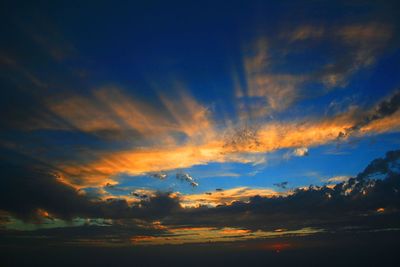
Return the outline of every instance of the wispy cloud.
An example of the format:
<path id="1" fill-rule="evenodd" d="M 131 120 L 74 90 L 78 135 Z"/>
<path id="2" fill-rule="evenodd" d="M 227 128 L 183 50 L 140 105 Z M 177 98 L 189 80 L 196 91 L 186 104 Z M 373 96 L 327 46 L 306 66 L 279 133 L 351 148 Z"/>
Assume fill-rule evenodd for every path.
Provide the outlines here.
<path id="1" fill-rule="evenodd" d="M 189 138 L 183 143 L 175 141 L 168 144 L 130 149 L 123 151 L 96 153 L 96 160 L 86 164 L 80 164 L 75 162 L 71 165 L 67 164 L 60 165 L 59 168 L 64 172 L 65 178 L 80 186 L 104 184 L 106 178 L 111 178 L 118 174 L 123 173 L 135 176 L 148 173 L 180 169 L 212 162 L 228 162 L 259 163 L 266 162 L 263 153 L 267 153 L 282 149 L 293 149 L 293 155 L 304 156 L 308 154 L 308 148 L 338 141 L 338 137 L 343 135 L 348 129 L 357 128 L 357 131 L 352 131 L 352 135 L 361 136 L 398 130 L 400 125 L 395 108 L 392 102 L 397 102 L 390 98 L 375 105 L 379 108 L 374 108 L 370 110 L 355 109 L 330 117 L 304 119 L 300 121 L 272 122 L 257 125 L 257 131 L 245 130 L 234 131 L 226 142 L 226 135 L 219 134 L 215 128 L 209 128 L 214 134 L 194 135 L 193 139 Z M 389 113 L 385 110 L 386 105 L 390 105 Z M 382 115 L 369 115 L 377 112 Z M 367 121 L 363 118 L 374 118 Z"/>
<path id="2" fill-rule="evenodd" d="M 269 231 L 257 230 L 259 231 L 253 231 L 245 229 L 226 227 L 219 229 L 220 228 L 204 227 L 187 227 L 185 228 L 176 228 L 168 229 L 168 231 L 165 235 L 153 236 L 133 236 L 131 239 L 133 245 L 169 245 L 201 243 L 232 242 L 236 241 L 257 240 L 280 237 L 288 235 L 293 236 L 301 235 L 301 236 L 314 234 L 324 231 L 319 229 L 307 228 L 295 230 Z"/>
<path id="3" fill-rule="evenodd" d="M 324 27 L 320 25 L 315 25 L 310 24 L 306 25 L 301 25 L 286 33 L 283 33 L 282 36 L 290 40 L 288 42 L 304 41 L 308 40 L 319 39 L 323 36 L 325 32 L 325 28 Z"/>

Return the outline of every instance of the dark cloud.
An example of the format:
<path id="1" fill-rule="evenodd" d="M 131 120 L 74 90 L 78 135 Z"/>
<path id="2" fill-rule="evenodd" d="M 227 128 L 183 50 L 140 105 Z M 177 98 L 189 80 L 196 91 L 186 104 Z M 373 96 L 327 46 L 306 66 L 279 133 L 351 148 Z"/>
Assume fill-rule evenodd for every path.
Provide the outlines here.
<path id="1" fill-rule="evenodd" d="M 133 192 L 130 194 L 138 198 L 143 199 L 147 199 L 148 197 L 149 196 L 145 194 L 141 194 L 136 192 Z"/>
<path id="2" fill-rule="evenodd" d="M 114 189 L 115 187 L 116 186 L 110 183 L 105 183 L 107 184 L 103 187 L 110 189 Z"/>
<path id="3" fill-rule="evenodd" d="M 69 186 L 64 184 L 57 180 L 54 169 L 37 161 L 7 150 L 2 150 L 0 154 L 2 158 L 0 165 L 2 180 L 2 186 L 0 189 L 0 210 L 4 210 L 19 218 L 26 220 L 39 219 L 38 209 L 43 209 L 55 217 L 69 220 L 75 217 L 90 218 L 133 218 L 154 219 L 169 213 L 173 210 L 180 207 L 178 200 L 171 197 L 169 193 L 159 193 L 142 201 L 136 206 L 129 205 L 126 200 L 118 199 L 112 199 L 105 201 L 91 199 L 86 195 Z M 5 154 L 8 158 L 3 158 Z"/>
<path id="4" fill-rule="evenodd" d="M 8 158 L 14 158 L 18 164 L 11 160 L 2 160 L 0 164 L 2 172 L 2 186 L 0 190 L 0 210 L 4 210 L 17 217 L 27 220 L 39 219 L 38 209 L 47 211 L 52 217 L 70 220 L 76 217 L 91 218 L 159 220 L 166 224 L 174 225 L 221 226 L 243 227 L 254 229 L 296 228 L 310 226 L 328 227 L 332 225 L 347 225 L 376 223 L 385 219 L 390 220 L 399 217 L 400 201 L 400 179 L 399 170 L 400 150 L 388 152 L 384 158 L 374 160 L 358 175 L 334 186 L 311 186 L 305 189 L 296 189 L 293 194 L 287 196 L 271 197 L 254 196 L 247 202 L 238 201 L 228 205 L 221 205 L 214 208 L 203 207 L 195 208 L 181 208 L 178 196 L 167 193 L 158 193 L 154 196 L 139 197 L 139 204 L 129 204 L 126 200 L 120 199 L 99 200 L 91 199 L 73 188 L 59 182 L 53 174 L 54 170 L 34 160 L 2 150 L 2 155 L 8 152 Z M 287 186 L 286 181 L 276 185 Z M 223 191 L 219 188 L 215 191 Z"/>
<path id="5" fill-rule="evenodd" d="M 323 228 L 357 226 L 386 227 L 388 224 L 394 226 L 400 216 L 400 177 L 399 170 L 400 150 L 388 152 L 385 158 L 375 160 L 363 171 L 358 175 L 333 187 L 325 186 L 313 186 L 303 189 L 296 189 L 293 194 L 287 196 L 271 197 L 254 196 L 247 202 L 236 201 L 230 205 L 223 205 L 213 208 L 203 208 L 185 210 L 165 221 L 171 224 L 189 224 L 205 226 L 222 226 L 243 227 L 251 229 L 268 229 L 285 228 L 289 229 L 303 227 L 319 227 Z M 385 179 L 371 179 L 376 173 L 383 174 Z"/>
<path id="6" fill-rule="evenodd" d="M 275 186 L 280 188 L 285 189 L 287 188 L 288 182 L 286 181 L 282 182 L 273 184 Z"/>

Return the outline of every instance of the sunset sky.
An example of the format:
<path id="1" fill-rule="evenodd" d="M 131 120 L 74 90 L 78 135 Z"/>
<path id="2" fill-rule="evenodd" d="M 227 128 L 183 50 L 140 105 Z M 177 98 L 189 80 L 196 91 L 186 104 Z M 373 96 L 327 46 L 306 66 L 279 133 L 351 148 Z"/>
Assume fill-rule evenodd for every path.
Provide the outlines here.
<path id="1" fill-rule="evenodd" d="M 27 265 L 39 260 L 35 248 L 46 248 L 44 265 L 66 257 L 68 250 L 78 254 L 75 264 L 82 265 L 94 254 L 104 254 L 90 263 L 134 266 L 161 265 L 152 255 L 157 254 L 172 265 L 203 251 L 212 262 L 221 266 L 216 255 L 243 255 L 242 261 L 232 260 L 231 265 L 248 263 L 247 258 L 254 264 L 288 265 L 320 249 L 319 259 L 335 258 L 345 250 L 355 262 L 374 251 L 385 255 L 386 259 L 367 258 L 391 267 L 400 235 L 400 5 L 393 1 L 129 1 L 6 1 L 1 4 L 0 81 L 0 167 L 2 184 L 0 188 L 0 249 L 9 253 L 2 261 L 4 266 Z M 386 244 L 389 249 L 381 252 L 375 244 Z M 128 257 L 136 258 L 136 265 L 126 261 Z M 179 251 L 186 251 L 182 259 Z M 284 253 L 293 256 L 281 258 Z"/>

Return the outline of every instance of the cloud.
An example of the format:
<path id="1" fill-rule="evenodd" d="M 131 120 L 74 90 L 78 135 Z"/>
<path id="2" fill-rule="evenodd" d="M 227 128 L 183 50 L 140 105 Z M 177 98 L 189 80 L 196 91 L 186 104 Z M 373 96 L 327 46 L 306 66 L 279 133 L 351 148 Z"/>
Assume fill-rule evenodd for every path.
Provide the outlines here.
<path id="1" fill-rule="evenodd" d="M 222 146 L 231 152 L 235 152 L 245 150 L 257 150 L 257 147 L 261 145 L 258 139 L 257 127 L 255 126 L 243 125 L 245 126 L 235 128 L 231 133 L 227 133 L 225 139 L 225 144 Z"/>
<path id="2" fill-rule="evenodd" d="M 345 87 L 352 76 L 361 69 L 373 65 L 384 49 L 392 43 L 393 27 L 389 24 L 368 21 L 356 24 L 344 23 L 340 25 L 306 24 L 294 27 L 290 30 L 281 30 L 280 38 L 276 39 L 265 35 L 257 38 L 243 50 L 243 71 L 244 81 L 241 81 L 238 71 L 233 72 L 232 77 L 237 99 L 237 109 L 240 119 L 254 120 L 267 117 L 287 109 L 299 101 L 323 95 L 338 87 Z M 287 65 L 291 69 L 291 56 L 310 50 L 310 45 L 319 47 L 332 46 L 331 50 L 336 52 L 327 54 L 323 63 L 313 66 L 309 71 L 296 73 L 282 71 L 281 65 Z M 309 87 L 316 84 L 322 84 L 323 88 L 317 92 L 310 92 Z M 303 42 L 307 42 L 308 46 L 304 46 Z M 335 50 L 340 47 L 340 51 Z"/>
<path id="3" fill-rule="evenodd" d="M 182 95 L 173 100 L 163 97 L 160 99 L 166 108 L 162 105 L 158 105 L 138 100 L 134 98 L 119 88 L 115 87 L 105 87 L 93 91 L 89 96 L 79 95 L 64 95 L 52 97 L 46 101 L 49 109 L 51 111 L 70 125 L 81 131 L 94 134 L 106 138 L 128 138 L 127 134 L 134 134 L 139 137 L 144 138 L 153 137 L 163 135 L 169 135 L 169 138 L 164 138 L 164 142 L 176 142 L 173 135 L 177 132 L 190 136 L 192 136 L 201 129 L 210 133 L 210 123 L 208 118 L 206 109 L 202 107 L 194 100 L 186 95 Z M 56 129 L 60 127 L 42 118 L 43 122 L 35 127 L 55 128 Z"/>
<path id="4" fill-rule="evenodd" d="M 193 177 L 191 177 L 188 173 L 178 172 L 176 175 L 176 179 L 183 181 L 185 181 L 189 183 L 192 187 L 197 187 L 198 185 L 199 184 L 195 181 Z"/>
<path id="5" fill-rule="evenodd" d="M 65 62 L 60 66 L 48 65 L 40 53 L 34 53 L 26 46 L 21 53 L 38 58 L 40 62 L 22 62 L 10 56 L 0 58 L 7 70 L 3 77 L 12 79 L 1 84 L 10 91 L 1 101 L 1 128 L 6 130 L 1 133 L 0 161 L 2 184 L 0 191 L 0 220 L 2 243 L 8 245 L 9 234 L 26 248 L 32 243 L 24 243 L 27 237 L 43 240 L 52 248 L 57 241 L 71 248 L 84 244 L 99 246 L 138 243 L 156 239 L 166 242 L 214 241 L 247 240 L 266 237 L 283 232 L 294 235 L 300 235 L 318 229 L 353 231 L 354 227 L 380 231 L 399 223 L 399 199 L 398 152 L 388 153 L 386 157 L 373 162 L 356 177 L 331 177 L 329 186 L 309 187 L 282 194 L 268 188 L 226 187 L 195 194 L 167 193 L 118 186 L 118 177 L 145 175 L 162 180 L 178 170 L 213 162 L 239 162 L 251 164 L 264 164 L 269 153 L 282 149 L 289 151 L 291 156 L 305 156 L 313 147 L 336 141 L 341 133 L 347 138 L 370 135 L 399 130 L 399 112 L 396 97 L 388 98 L 369 110 L 358 107 L 345 112 L 327 116 L 319 114 L 308 116 L 308 109 L 296 109 L 300 101 L 322 95 L 330 90 L 350 84 L 357 71 L 371 66 L 395 35 L 390 27 L 380 23 L 331 26 L 324 24 L 303 24 L 296 20 L 296 25 L 287 36 L 287 43 L 276 44 L 272 37 L 261 38 L 250 48 L 243 53 L 243 75 L 238 75 L 238 86 L 234 107 L 240 118 L 231 117 L 222 123 L 218 113 L 184 92 L 170 93 L 172 87 L 163 84 L 165 94 L 155 95 L 146 88 L 127 89 L 109 86 L 86 91 L 85 86 L 99 83 L 96 79 L 69 82 L 70 77 L 48 75 L 52 79 L 43 79 L 43 74 L 54 68 L 64 72 L 65 68 L 94 62 Z M 49 29 L 33 36 L 36 43 L 57 62 L 68 58 L 72 51 L 64 38 Z M 17 217 L 37 225 L 52 224 L 55 229 L 30 232 L 22 230 L 10 231 L 7 227 Z M 226 97 L 226 77 L 220 81 L 212 78 L 209 84 L 195 83 L 202 90 L 217 81 L 218 96 Z M 307 42 L 323 46 L 334 39 L 335 41 L 317 56 L 308 45 L 304 54 L 299 48 Z M 85 226 L 63 225 L 57 229 L 60 218 L 69 222 L 76 220 L 86 221 Z M 196 186 L 196 182 L 190 174 L 181 172 L 176 177 Z M 212 89 L 205 92 L 196 91 L 203 101 L 213 98 Z M 300 59 L 307 64 L 298 68 L 291 58 Z M 274 185 L 286 190 L 287 181 Z M 229 102 L 226 112 L 228 118 L 233 112 Z M 100 227 L 93 224 L 96 220 L 106 220 Z M 125 77 L 127 73 L 100 77 Z M 271 246 L 275 250 L 288 247 L 284 245 Z M 201 80 L 201 76 L 190 75 L 189 79 Z M 213 104 L 219 109 L 224 109 L 218 102 Z M 315 59 L 316 69 L 309 70 Z M 136 76 L 127 79 L 136 83 Z M 281 113 L 293 107 L 289 114 Z M 11 33 L 19 39 L 19 33 Z M 40 66 L 33 70 L 28 66 Z M 8 75 L 16 71 L 19 75 Z"/>
<path id="6" fill-rule="evenodd" d="M 292 156 L 306 156 L 309 148 L 338 141 L 349 135 L 360 136 L 365 136 L 377 134 L 384 132 L 397 131 L 400 127 L 397 117 L 398 92 L 391 97 L 377 103 L 375 108 L 366 111 L 357 107 L 336 115 L 319 118 L 306 118 L 295 121 L 287 121 L 259 123 L 255 126 L 250 125 L 242 127 L 238 126 L 226 134 L 217 134 L 218 130 L 213 130 L 214 134 L 199 138 L 201 134 L 193 139 L 189 138 L 183 143 L 160 144 L 117 151 L 91 153 L 93 160 L 82 163 L 78 162 L 68 162 L 58 163 L 57 168 L 60 172 L 60 176 L 63 181 L 78 188 L 89 186 L 103 185 L 117 179 L 117 174 L 125 174 L 134 176 L 163 171 L 173 171 L 197 165 L 207 164 L 211 162 L 237 162 L 253 164 L 265 163 L 266 159 L 265 153 L 276 151 L 280 149 L 293 149 Z"/>
<path id="7" fill-rule="evenodd" d="M 308 148 L 304 147 L 299 147 L 301 148 L 295 148 L 293 151 L 285 153 L 284 158 L 286 159 L 290 159 L 291 156 L 302 157 L 307 156 L 309 155 L 309 151 Z"/>
<path id="8" fill-rule="evenodd" d="M 309 150 L 308 152 L 308 148 L 304 147 L 300 147 L 302 148 L 296 148 L 293 152 L 294 155 L 297 156 L 301 157 L 304 156 L 308 156 Z"/>
<path id="9" fill-rule="evenodd" d="M 211 193 L 207 192 L 199 194 L 194 194 L 180 195 L 180 200 L 183 207 L 195 207 L 204 206 L 214 207 L 220 205 L 229 205 L 236 201 L 240 201 L 244 202 L 249 200 L 253 196 L 257 195 L 269 197 L 280 195 L 275 191 L 268 188 L 258 188 L 260 189 L 245 187 L 237 187 L 224 190 L 220 189 L 216 189 L 216 191 Z"/>
<path id="10" fill-rule="evenodd" d="M 316 38 L 327 38 L 330 33 L 340 43 L 348 48 L 352 56 L 345 55 L 336 61 L 311 74 L 287 73 L 275 70 L 273 66 L 279 58 L 271 52 L 276 44 L 266 37 L 259 38 L 252 44 L 247 46 L 243 54 L 243 68 L 245 83 L 235 97 L 237 112 L 246 112 L 221 125 L 212 110 L 189 95 L 184 85 L 177 83 L 172 86 L 174 93 L 158 95 L 150 101 L 137 97 L 116 86 L 105 86 L 83 93 L 61 92 L 33 99 L 36 104 L 20 102 L 24 108 L 15 113 L 7 102 L 3 109 L 9 121 L 4 124 L 18 124 L 17 129 L 27 135 L 42 131 L 74 135 L 73 140 L 85 138 L 90 141 L 68 145 L 68 150 L 58 145 L 49 145 L 49 140 L 42 140 L 42 144 L 34 144 L 25 136 L 25 142 L 11 138 L 5 142 L 8 147 L 29 155 L 53 155 L 59 152 L 58 156 L 42 156 L 41 160 L 53 166 L 60 181 L 76 188 L 81 188 L 116 183 L 120 174 L 132 176 L 149 175 L 158 179 L 166 178 L 162 173 L 214 162 L 237 162 L 253 164 L 265 164 L 266 154 L 281 149 L 294 150 L 288 156 L 306 156 L 309 148 L 339 140 L 351 135 L 360 136 L 389 132 L 399 129 L 397 102 L 396 94 L 390 99 L 377 104 L 376 111 L 357 108 L 333 116 L 296 118 L 296 120 L 272 120 L 270 114 L 285 110 L 296 102 L 317 95 L 305 93 L 304 84 L 322 80 L 327 75 L 347 75 L 366 64 L 372 60 L 361 60 L 356 67 L 347 62 L 353 55 L 368 54 L 369 58 L 377 56 L 379 52 L 392 38 L 393 29 L 385 24 L 372 23 L 360 25 L 323 26 L 301 25 L 290 34 L 294 42 Z M 13 60 L 2 59 L 10 66 Z M 47 153 L 36 153 L 35 150 L 46 150 Z"/>
<path id="11" fill-rule="evenodd" d="M 238 107 L 239 117 L 250 119 L 264 118 L 270 115 L 274 112 L 279 112 L 284 110 L 301 97 L 299 87 L 305 81 L 305 77 L 301 75 L 294 75 L 286 73 L 277 73 L 272 71 L 271 67 L 273 60 L 270 54 L 270 46 L 267 38 L 258 38 L 244 53 L 243 64 L 246 86 L 246 91 L 238 87 L 236 95 L 240 101 L 238 102 L 244 104 L 243 108 Z M 232 77 L 237 80 L 235 73 Z"/>
<path id="12" fill-rule="evenodd" d="M 200 207 L 191 209 L 164 220 L 164 224 L 177 225 L 181 224 L 206 227 L 213 226 L 236 227 L 248 229 L 275 229 L 279 228 L 296 229 L 300 227 L 321 227 L 325 229 L 339 230 L 348 226 L 379 227 L 386 227 L 388 222 L 399 219 L 400 178 L 398 162 L 400 158 L 399 151 L 387 152 L 386 158 L 374 160 L 365 170 L 355 177 L 339 183 L 334 186 L 311 187 L 294 190 L 291 194 L 280 196 L 266 197 L 258 196 L 250 197 L 248 201 L 236 201 L 211 208 Z M 377 172 L 384 173 L 385 178 L 377 180 L 367 178 Z M 386 213 L 378 212 L 382 207 Z M 381 222 L 378 226 L 377 221 Z"/>
<path id="13" fill-rule="evenodd" d="M 156 178 L 162 180 L 166 179 L 168 175 L 166 173 L 162 172 L 156 172 L 152 173 L 147 174 L 151 177 Z"/>
<path id="14" fill-rule="evenodd" d="M 139 200 L 147 199 L 147 200 L 151 198 L 152 197 L 156 197 L 158 193 L 152 190 L 141 189 L 137 189 L 133 191 L 131 193 L 132 197 L 133 196 Z"/>
<path id="15" fill-rule="evenodd" d="M 348 25 L 343 27 L 338 30 L 337 34 L 343 41 L 347 45 L 351 47 L 355 48 L 353 68 L 355 69 L 373 64 L 377 56 L 386 45 L 387 45 L 393 34 L 391 26 L 386 24 L 378 23 L 369 23 L 365 24 L 360 24 Z"/>
<path id="16" fill-rule="evenodd" d="M 334 39 L 336 43 L 346 47 L 343 57 L 335 58 L 325 66 L 318 65 L 319 70 L 303 73 L 285 72 L 274 68 L 274 64 L 290 62 L 289 54 L 281 54 L 274 39 L 262 36 L 244 47 L 242 71 L 234 77 L 240 86 L 235 97 L 235 107 L 239 117 L 228 118 L 222 124 L 214 111 L 191 96 L 186 87 L 178 82 L 170 86 L 170 93 L 158 93 L 151 99 L 141 98 L 117 86 L 105 86 L 86 91 L 74 92 L 70 90 L 33 97 L 26 95 L 26 100 L 22 101 L 20 96 L 15 96 L 17 108 L 6 102 L 2 109 L 6 115 L 1 118 L 1 122 L 22 134 L 23 138 L 8 137 L 4 142 L 7 147 L 32 156 L 40 155 L 41 159 L 52 165 L 60 181 L 76 188 L 81 188 L 116 183 L 120 174 L 132 176 L 149 175 L 158 179 L 166 177 L 162 173 L 214 162 L 237 162 L 253 164 L 264 164 L 268 153 L 281 149 L 295 150 L 289 155 L 306 156 L 308 148 L 336 141 L 344 136 L 355 135 L 361 136 L 399 130 L 398 114 L 378 105 L 378 111 L 365 111 L 360 108 L 332 116 L 318 117 L 305 116 L 294 120 L 273 120 L 274 113 L 284 111 L 297 102 L 321 94 L 308 92 L 305 85 L 319 82 L 327 77 L 345 77 L 374 61 L 361 58 L 376 58 L 384 47 L 391 42 L 393 30 L 390 25 L 375 23 L 325 26 L 307 24 L 296 26 L 285 35 L 290 46 L 301 41 L 319 39 L 324 42 Z M 66 148 L 53 140 L 40 139 L 42 143 L 31 141 L 30 133 L 39 133 L 67 135 L 69 140 L 75 140 Z M 15 67 L 14 60 L 4 57 L 6 65 Z M 394 105 L 394 100 L 385 105 Z"/>
<path id="17" fill-rule="evenodd" d="M 142 242 L 159 237 L 158 241 L 171 234 L 174 240 L 183 241 L 178 236 L 206 229 L 203 227 L 217 230 L 216 237 L 237 240 L 244 238 L 265 238 L 272 236 L 294 233 L 312 233 L 321 229 L 332 231 L 339 231 L 355 226 L 370 229 L 383 229 L 399 219 L 400 181 L 399 169 L 400 151 L 389 151 L 384 158 L 374 160 L 361 172 L 356 176 L 333 186 L 311 186 L 307 188 L 297 189 L 287 194 L 278 194 L 270 189 L 238 188 L 223 190 L 218 189 L 210 194 L 205 193 L 188 195 L 165 193 L 164 194 L 138 190 L 134 191 L 140 201 L 129 205 L 124 199 L 94 200 L 57 181 L 50 171 L 31 159 L 18 158 L 19 166 L 1 161 L 4 181 L 0 191 L 0 209 L 25 220 L 33 220 L 39 217 L 46 217 L 47 222 L 57 223 L 58 218 L 70 220 L 75 217 L 112 219 L 104 230 L 91 226 L 85 230 L 80 227 L 74 229 L 54 228 L 53 232 L 64 235 L 62 239 L 83 244 L 101 239 L 104 245 L 111 241 L 107 237 L 110 233 L 123 244 L 127 242 Z M 84 232 L 86 237 L 82 242 L 76 238 Z M 384 179 L 373 179 L 377 173 L 385 176 Z M 4 223 L 9 223 L 9 219 L 3 219 Z"/>
<path id="18" fill-rule="evenodd" d="M 383 124 L 392 123 L 394 124 L 395 122 L 391 116 L 396 114 L 400 108 L 400 91 L 397 90 L 393 95 L 377 104 L 373 109 L 360 115 L 356 123 L 352 126 L 339 133 L 338 138 L 342 139 L 360 131 L 366 131 L 367 129 L 371 130 L 374 129 L 379 131 L 379 127 L 382 129 Z M 385 119 L 389 117 L 389 120 Z"/>
<path id="19" fill-rule="evenodd" d="M 344 25 L 332 29 L 330 37 L 335 40 L 339 40 L 338 45 L 343 46 L 345 52 L 333 62 L 326 65 L 323 69 L 316 77 L 320 77 L 322 82 L 329 87 L 336 87 L 334 86 L 344 87 L 347 83 L 349 77 L 362 68 L 371 66 L 389 43 L 392 36 L 392 28 L 390 25 L 370 22 L 368 23 Z"/>
<path id="20" fill-rule="evenodd" d="M 289 42 L 303 41 L 316 39 L 320 39 L 324 34 L 325 30 L 323 26 L 318 25 L 314 25 L 308 24 L 310 25 L 302 25 L 285 34 L 282 35 L 288 39 L 289 39 Z"/>
<path id="21" fill-rule="evenodd" d="M 118 199 L 102 200 L 92 199 L 82 192 L 75 189 L 59 181 L 52 168 L 33 159 L 7 151 L 1 150 L 2 158 L 7 152 L 7 159 L 3 158 L 0 165 L 2 170 L 3 185 L 0 190 L 0 210 L 5 210 L 17 217 L 26 220 L 39 219 L 45 214 L 57 218 L 65 219 L 69 220 L 75 217 L 94 218 L 154 218 L 162 214 L 169 213 L 171 209 L 180 209 L 177 199 L 167 193 L 158 193 L 154 195 L 150 195 L 147 200 L 139 202 L 138 205 L 130 205 L 126 200 Z M 10 158 L 15 159 L 10 162 Z"/>
<path id="22" fill-rule="evenodd" d="M 273 184 L 275 186 L 279 188 L 286 189 L 288 184 L 288 182 L 286 181 L 282 182 Z"/>
<path id="23" fill-rule="evenodd" d="M 206 243 L 213 242 L 211 243 L 221 242 L 225 243 L 227 242 L 255 240 L 269 238 L 282 237 L 286 235 L 296 236 L 299 235 L 312 235 L 321 231 L 317 229 L 304 229 L 288 231 L 288 230 L 278 232 L 276 231 L 265 231 L 259 230 L 254 232 L 246 229 L 224 227 L 220 229 L 209 227 L 186 227 L 182 228 L 176 228 L 168 229 L 167 233 L 156 236 L 135 236 L 131 239 L 134 246 L 135 245 L 171 245 L 201 243 Z"/>
<path id="24" fill-rule="evenodd" d="M 345 176 L 341 175 L 343 176 L 337 176 L 331 177 L 327 179 L 326 178 L 326 182 L 330 183 L 334 183 L 345 182 L 351 178 L 350 176 Z"/>
<path id="25" fill-rule="evenodd" d="M 358 180 L 363 179 L 373 178 L 373 175 L 378 174 L 382 174 L 386 175 L 390 177 L 392 176 L 396 177 L 400 171 L 399 166 L 400 168 L 400 161 L 399 163 L 400 155 L 400 150 L 396 150 L 394 151 L 390 151 L 386 153 L 386 157 L 384 158 L 379 158 L 374 160 L 360 173 L 357 176 Z"/>

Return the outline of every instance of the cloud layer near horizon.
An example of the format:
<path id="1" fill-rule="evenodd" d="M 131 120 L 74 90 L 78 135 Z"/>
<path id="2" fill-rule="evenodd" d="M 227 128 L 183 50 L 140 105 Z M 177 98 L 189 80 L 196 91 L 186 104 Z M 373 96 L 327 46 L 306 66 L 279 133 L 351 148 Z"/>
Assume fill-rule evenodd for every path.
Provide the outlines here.
<path id="1" fill-rule="evenodd" d="M 173 236 L 177 243 L 186 243 L 185 238 L 192 232 L 203 231 L 209 235 L 215 230 L 212 238 L 228 241 L 264 238 L 279 236 L 283 234 L 297 234 L 311 234 L 322 230 L 339 231 L 353 227 L 357 229 L 382 229 L 398 227 L 400 191 L 400 150 L 388 152 L 385 157 L 374 160 L 361 172 L 356 176 L 333 186 L 310 187 L 296 190 L 286 195 L 278 195 L 261 190 L 240 189 L 214 192 L 212 194 L 185 196 L 173 193 L 156 193 L 138 202 L 130 203 L 122 199 L 98 200 L 90 199 L 73 188 L 59 182 L 47 171 L 29 167 L 29 161 L 25 161 L 24 167 L 2 163 L 3 170 L 14 179 L 3 182 L 0 197 L 0 209 L 2 210 L 1 231 L 7 235 L 12 235 L 12 218 L 18 218 L 30 222 L 53 224 L 57 229 L 57 219 L 76 220 L 73 218 L 100 218 L 107 223 L 100 228 L 94 224 L 85 226 L 87 238 L 95 240 L 99 238 L 99 244 L 107 245 L 107 232 L 112 231 L 117 239 L 121 238 L 121 244 L 133 242 L 139 244 L 170 244 L 164 237 Z M 37 230 L 37 234 L 57 236 L 63 231 L 49 230 Z M 81 239 L 81 226 L 72 226 L 67 232 L 75 232 Z M 218 206 L 203 206 L 216 201 L 220 201 Z M 18 188 L 24 182 L 25 189 Z M 81 244 L 91 245 L 83 240 Z M 192 242 L 202 242 L 200 238 Z M 196 202 L 197 206 L 187 205 Z M 95 230 L 91 235 L 88 229 Z M 203 241 L 208 242 L 210 236 Z M 73 241 L 73 235 L 68 240 Z"/>

